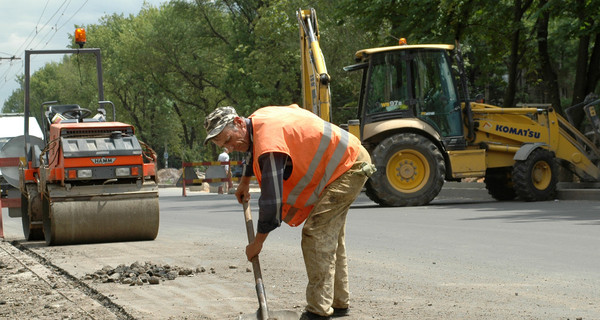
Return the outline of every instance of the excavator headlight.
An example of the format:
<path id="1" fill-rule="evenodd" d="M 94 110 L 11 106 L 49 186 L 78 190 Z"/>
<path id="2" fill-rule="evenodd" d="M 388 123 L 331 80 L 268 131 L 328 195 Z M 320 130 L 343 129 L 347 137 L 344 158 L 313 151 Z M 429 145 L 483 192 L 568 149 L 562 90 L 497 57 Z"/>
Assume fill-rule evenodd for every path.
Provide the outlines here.
<path id="1" fill-rule="evenodd" d="M 115 169 L 115 173 L 117 177 L 129 176 L 131 175 L 131 171 L 129 167 L 119 167 Z"/>
<path id="2" fill-rule="evenodd" d="M 79 169 L 81 170 L 77 170 L 77 178 L 91 178 L 92 176 L 92 170 L 90 169 Z"/>

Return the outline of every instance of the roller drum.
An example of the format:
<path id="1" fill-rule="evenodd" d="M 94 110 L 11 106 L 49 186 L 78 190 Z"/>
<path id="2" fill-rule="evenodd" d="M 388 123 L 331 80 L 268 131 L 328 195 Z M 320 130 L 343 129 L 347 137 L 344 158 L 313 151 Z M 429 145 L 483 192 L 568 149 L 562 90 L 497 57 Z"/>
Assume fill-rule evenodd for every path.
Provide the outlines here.
<path id="1" fill-rule="evenodd" d="M 68 188 L 48 184 L 48 196 L 44 201 L 44 237 L 48 245 L 126 241 L 152 240 L 156 238 L 159 226 L 159 212 L 158 189 L 155 183 L 145 183 L 142 187 L 135 184 L 119 185 L 79 186 Z"/>

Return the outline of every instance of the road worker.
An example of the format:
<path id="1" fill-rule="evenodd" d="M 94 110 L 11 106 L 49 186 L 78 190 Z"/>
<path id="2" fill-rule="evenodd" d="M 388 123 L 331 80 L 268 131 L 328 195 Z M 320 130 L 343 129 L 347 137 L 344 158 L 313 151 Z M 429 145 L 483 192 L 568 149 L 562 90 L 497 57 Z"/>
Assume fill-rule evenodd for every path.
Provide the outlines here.
<path id="1" fill-rule="evenodd" d="M 250 176 L 255 175 L 260 186 L 259 215 L 255 240 L 245 248 L 248 261 L 259 254 L 269 233 L 281 225 L 281 220 L 291 226 L 299 226 L 303 224 L 301 245 L 308 278 L 306 293 L 307 305 L 301 319 L 328 319 L 332 316 L 346 316 L 349 312 L 349 295 L 347 261 L 345 242 L 345 225 L 348 209 L 357 197 L 367 179 L 375 170 L 368 153 L 356 137 L 294 104 L 289 106 L 262 107 L 246 118 L 240 117 L 228 107 L 218 108 L 207 116 L 204 125 L 208 133 L 204 143 L 213 142 L 218 146 L 233 151 L 248 152 L 248 157 L 241 181 L 236 191 L 236 197 L 240 203 L 249 201 L 250 195 L 249 190 Z"/>

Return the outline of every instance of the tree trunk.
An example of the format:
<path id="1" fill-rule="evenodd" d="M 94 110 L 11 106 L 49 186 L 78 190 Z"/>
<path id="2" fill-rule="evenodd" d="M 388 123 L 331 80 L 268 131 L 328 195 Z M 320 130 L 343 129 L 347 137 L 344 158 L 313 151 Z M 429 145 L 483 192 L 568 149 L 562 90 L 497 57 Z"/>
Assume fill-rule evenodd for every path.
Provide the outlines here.
<path id="1" fill-rule="evenodd" d="M 590 40 L 590 37 L 588 33 L 583 33 L 579 39 L 578 52 L 577 50 L 576 72 L 571 105 L 574 105 L 584 101 L 586 95 L 588 76 L 588 52 Z M 581 25 L 584 25 L 587 19 L 586 16 L 586 9 L 585 0 L 576 0 L 576 12 Z M 583 111 L 576 111 L 571 114 L 573 125 L 578 128 L 583 121 L 585 115 Z"/>
<path id="2" fill-rule="evenodd" d="M 537 23 L 537 29 L 538 49 L 540 57 L 540 72 L 542 76 L 544 91 L 545 94 L 547 94 L 552 105 L 560 114 L 563 114 L 560 97 L 557 74 L 552 65 L 548 49 L 548 28 L 550 13 L 547 9 L 539 16 Z M 541 9 L 547 4 L 548 0 L 540 0 L 538 8 Z"/>
<path id="3" fill-rule="evenodd" d="M 520 30 L 516 29 L 513 33 L 511 43 L 511 51 L 509 60 L 508 73 L 508 82 L 506 90 L 504 96 L 504 101 L 503 106 L 506 108 L 513 107 L 515 98 L 516 90 L 516 83 L 518 68 L 519 52 L 519 46 Z"/>
<path id="4" fill-rule="evenodd" d="M 583 101 L 586 95 L 586 84 L 587 76 L 588 58 L 589 36 L 585 35 L 580 37 L 579 42 L 577 58 L 576 65 L 576 73 L 574 86 L 573 90 L 573 94 L 572 105 L 576 104 Z"/>
<path id="5" fill-rule="evenodd" d="M 596 33 L 594 43 L 594 45 L 590 59 L 588 71 L 588 79 L 587 84 L 586 93 L 595 92 L 597 86 L 600 79 L 600 33 Z"/>
<path id="6" fill-rule="evenodd" d="M 518 66 L 521 55 L 519 52 L 520 46 L 520 32 L 522 27 L 521 20 L 523 15 L 532 3 L 532 0 L 526 0 L 524 4 L 522 0 L 515 0 L 513 12 L 513 20 L 511 23 L 513 31 L 511 39 L 511 44 L 508 71 L 508 84 L 504 96 L 504 107 L 513 107 L 515 103 L 516 87 L 517 83 L 516 82 L 518 74 Z"/>

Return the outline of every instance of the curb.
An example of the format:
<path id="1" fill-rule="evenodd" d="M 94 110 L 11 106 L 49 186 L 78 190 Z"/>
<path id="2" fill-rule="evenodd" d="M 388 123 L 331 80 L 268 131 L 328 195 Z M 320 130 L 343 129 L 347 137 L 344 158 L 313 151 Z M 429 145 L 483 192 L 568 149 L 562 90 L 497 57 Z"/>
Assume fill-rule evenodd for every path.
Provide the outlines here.
<path id="1" fill-rule="evenodd" d="M 561 200 L 581 200 L 600 201 L 600 183 L 568 183 L 560 182 L 557 186 L 557 194 L 556 199 Z M 470 182 L 445 182 L 440 195 L 444 197 L 461 197 L 474 198 L 487 197 L 493 199 L 488 193 L 484 183 Z"/>

